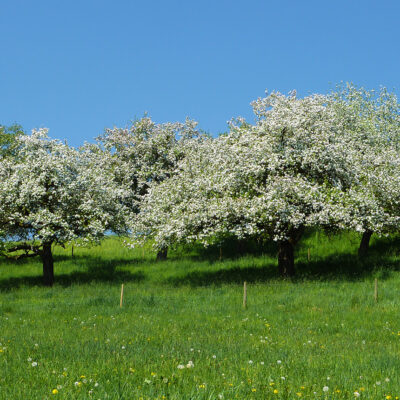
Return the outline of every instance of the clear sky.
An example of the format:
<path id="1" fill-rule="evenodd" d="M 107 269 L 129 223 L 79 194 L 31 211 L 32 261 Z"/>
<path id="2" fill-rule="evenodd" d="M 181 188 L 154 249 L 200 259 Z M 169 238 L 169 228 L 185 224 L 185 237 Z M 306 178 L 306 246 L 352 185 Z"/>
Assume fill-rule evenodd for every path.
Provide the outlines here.
<path id="1" fill-rule="evenodd" d="M 264 95 L 265 89 L 285 92 L 295 88 L 301 96 L 316 92 L 326 93 L 339 81 L 350 81 L 373 89 L 384 85 L 400 94 L 400 0 L 279 0 L 229 0 L 176 0 L 160 1 L 96 0 L 42 1 L 0 0 L 0 124 L 20 123 L 29 132 L 32 128 L 49 127 L 51 137 L 66 139 L 74 146 L 92 140 L 107 127 L 124 126 L 131 120 L 147 112 L 156 122 L 181 121 L 187 116 L 199 121 L 201 128 L 215 135 L 227 130 L 226 122 L 234 116 L 252 117 L 250 101 Z"/>

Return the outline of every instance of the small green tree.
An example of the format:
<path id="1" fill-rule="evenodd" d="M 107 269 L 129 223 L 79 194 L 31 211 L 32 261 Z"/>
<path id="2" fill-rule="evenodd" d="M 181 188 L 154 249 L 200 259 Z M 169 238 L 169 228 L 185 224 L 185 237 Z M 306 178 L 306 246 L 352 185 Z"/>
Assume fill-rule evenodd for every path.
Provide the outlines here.
<path id="1" fill-rule="evenodd" d="M 15 123 L 15 124 L 8 126 L 0 125 L 0 157 L 10 156 L 15 155 L 16 149 L 16 138 L 21 135 L 25 134 L 25 133 L 21 125 Z"/>

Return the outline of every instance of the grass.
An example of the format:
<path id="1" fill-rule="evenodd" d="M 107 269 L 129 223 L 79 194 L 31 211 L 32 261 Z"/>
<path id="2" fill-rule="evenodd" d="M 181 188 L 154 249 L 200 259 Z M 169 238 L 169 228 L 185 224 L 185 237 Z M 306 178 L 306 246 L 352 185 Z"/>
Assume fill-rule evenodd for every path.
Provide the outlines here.
<path id="1" fill-rule="evenodd" d="M 156 263 L 154 254 L 147 249 L 127 250 L 118 238 L 109 238 L 96 248 L 75 248 L 75 257 L 71 258 L 71 249 L 55 248 L 56 285 L 52 288 L 41 287 L 41 266 L 38 260 L 0 262 L 0 399 L 296 399 L 353 399 L 356 391 L 364 399 L 394 399 L 400 395 L 400 322 L 398 318 L 400 278 L 399 267 L 399 238 L 373 239 L 371 253 L 367 260 L 359 261 L 355 256 L 360 236 L 347 234 L 328 237 L 320 232 L 309 232 L 301 242 L 296 255 L 298 273 L 294 281 L 281 280 L 277 275 L 274 245 L 227 243 L 222 249 L 222 261 L 217 247 L 204 250 L 196 246 L 171 251 L 169 261 Z M 248 309 L 242 310 L 243 280 L 248 281 Z M 373 301 L 373 280 L 379 279 L 379 303 Z M 125 285 L 124 307 L 119 309 L 120 283 Z"/>

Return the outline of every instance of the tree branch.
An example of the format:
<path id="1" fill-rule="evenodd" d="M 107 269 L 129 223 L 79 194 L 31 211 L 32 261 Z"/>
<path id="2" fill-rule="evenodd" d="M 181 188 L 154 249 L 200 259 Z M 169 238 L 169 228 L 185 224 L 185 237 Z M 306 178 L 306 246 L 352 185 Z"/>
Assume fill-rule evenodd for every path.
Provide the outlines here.
<path id="1" fill-rule="evenodd" d="M 1 255 L 2 255 L 6 258 L 12 260 L 17 260 L 30 257 L 35 257 L 39 255 L 38 253 L 25 253 L 14 256 L 13 256 L 6 254 L 2 253 Z"/>
<path id="2" fill-rule="evenodd" d="M 8 259 L 18 260 L 19 259 L 30 257 L 34 257 L 42 254 L 42 250 L 40 246 L 38 245 L 34 245 L 26 243 L 22 243 L 5 249 L 5 251 L 1 252 L 1 256 L 2 255 Z M 24 251 L 24 253 L 15 255 L 11 255 L 10 253 L 14 253 L 18 251 Z"/>

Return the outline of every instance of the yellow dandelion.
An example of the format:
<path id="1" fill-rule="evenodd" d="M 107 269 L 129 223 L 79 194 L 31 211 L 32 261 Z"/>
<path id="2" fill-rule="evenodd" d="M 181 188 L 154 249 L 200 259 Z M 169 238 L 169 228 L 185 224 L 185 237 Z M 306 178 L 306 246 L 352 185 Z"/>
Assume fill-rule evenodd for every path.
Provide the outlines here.
<path id="1" fill-rule="evenodd" d="M 256 392 L 256 388 L 252 388 L 251 390 L 252 392 Z"/>
<path id="2" fill-rule="evenodd" d="M 58 394 L 58 390 L 57 389 L 53 389 L 52 392 L 53 396 L 54 395 Z"/>
<path id="3" fill-rule="evenodd" d="M 278 392 L 277 388 L 276 390 L 275 388 L 273 391 L 274 394 L 277 394 Z"/>
<path id="4" fill-rule="evenodd" d="M 301 398 L 302 394 L 301 392 L 297 392 L 296 394 L 299 398 L 300 396 Z"/>
<path id="5" fill-rule="evenodd" d="M 392 398 L 392 396 L 390 395 L 386 395 L 385 399 L 387 400 L 391 400 Z"/>

